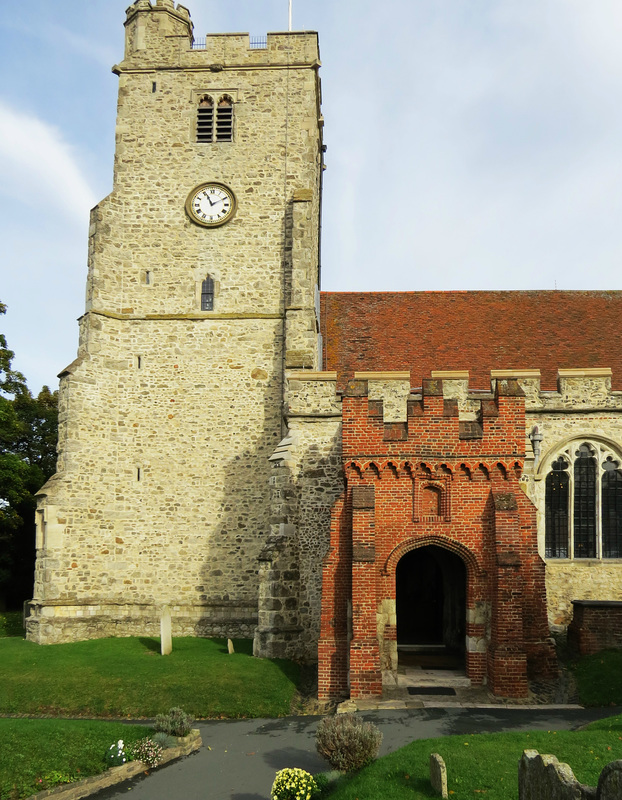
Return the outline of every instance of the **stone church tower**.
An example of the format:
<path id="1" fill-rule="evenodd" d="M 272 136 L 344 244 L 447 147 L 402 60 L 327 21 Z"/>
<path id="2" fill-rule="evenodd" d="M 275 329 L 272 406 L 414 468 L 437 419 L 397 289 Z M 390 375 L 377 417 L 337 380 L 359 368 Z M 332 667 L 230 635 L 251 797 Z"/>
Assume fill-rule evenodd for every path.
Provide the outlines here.
<path id="1" fill-rule="evenodd" d="M 40 493 L 35 587 L 28 627 L 29 639 L 45 643 L 104 636 L 157 633 L 161 605 L 171 605 L 175 634 L 252 636 L 258 622 L 259 559 L 271 531 L 270 457 L 287 432 L 283 421 L 284 369 L 317 369 L 320 344 L 318 317 L 319 237 L 322 153 L 318 40 L 315 33 L 276 33 L 254 42 L 245 34 L 210 35 L 196 42 L 188 10 L 170 0 L 138 0 L 127 11 L 124 61 L 112 68 L 119 80 L 113 191 L 92 210 L 85 314 L 81 318 L 78 358 L 61 373 L 59 470 Z"/>

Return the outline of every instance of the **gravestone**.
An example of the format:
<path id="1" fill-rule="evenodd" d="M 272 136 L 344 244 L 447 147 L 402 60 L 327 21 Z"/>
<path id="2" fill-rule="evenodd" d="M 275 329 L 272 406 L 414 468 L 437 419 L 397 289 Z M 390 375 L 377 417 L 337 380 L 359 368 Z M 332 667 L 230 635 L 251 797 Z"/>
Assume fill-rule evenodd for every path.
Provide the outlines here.
<path id="1" fill-rule="evenodd" d="M 519 784 L 519 800 L 595 800 L 597 796 L 596 788 L 580 784 L 576 779 L 572 770 L 568 764 L 559 762 L 555 756 L 547 754 L 540 754 L 534 750 L 525 750 L 519 762 L 518 778 Z"/>
<path id="2" fill-rule="evenodd" d="M 447 777 L 447 772 L 445 763 L 442 757 L 436 753 L 432 753 L 430 756 L 430 780 L 433 790 L 439 794 L 443 798 L 448 798 Z"/>
<path id="3" fill-rule="evenodd" d="M 235 652 L 234 649 L 233 641 L 230 639 L 228 639 L 227 642 L 228 649 L 228 653 L 231 654 Z"/>
<path id="4" fill-rule="evenodd" d="M 617 760 L 608 764 L 602 771 L 598 783 L 598 800 L 620 800 L 622 797 L 622 760 Z"/>
<path id="5" fill-rule="evenodd" d="M 160 631 L 161 645 L 161 655 L 169 655 L 172 651 L 172 642 L 171 617 L 170 608 L 167 606 L 163 606 L 161 613 Z"/>

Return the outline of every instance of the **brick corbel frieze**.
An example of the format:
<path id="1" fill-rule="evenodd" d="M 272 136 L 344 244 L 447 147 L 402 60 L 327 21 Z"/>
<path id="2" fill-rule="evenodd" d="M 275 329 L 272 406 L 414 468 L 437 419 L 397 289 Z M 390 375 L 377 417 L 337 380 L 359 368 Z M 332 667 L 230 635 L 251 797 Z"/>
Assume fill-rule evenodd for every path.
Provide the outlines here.
<path id="1" fill-rule="evenodd" d="M 359 698 L 382 694 L 382 684 L 376 616 L 377 604 L 376 589 L 375 540 L 375 489 L 373 485 L 353 486 L 351 490 L 352 506 L 352 639 L 350 645 L 350 676 L 351 698 Z"/>

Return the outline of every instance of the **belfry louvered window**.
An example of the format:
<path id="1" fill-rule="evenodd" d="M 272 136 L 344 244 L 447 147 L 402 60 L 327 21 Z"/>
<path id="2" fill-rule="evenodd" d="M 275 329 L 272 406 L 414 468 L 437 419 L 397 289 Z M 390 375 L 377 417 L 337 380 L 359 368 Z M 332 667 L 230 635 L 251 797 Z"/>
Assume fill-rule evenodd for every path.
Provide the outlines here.
<path id="1" fill-rule="evenodd" d="M 233 137 L 233 103 L 230 97 L 224 96 L 219 100 L 216 112 L 216 141 L 223 142 L 232 141 Z"/>
<path id="2" fill-rule="evenodd" d="M 204 280 L 203 280 L 201 288 L 201 310 L 208 311 L 213 310 L 214 304 L 214 281 L 208 274 Z"/>
<path id="3" fill-rule="evenodd" d="M 199 103 L 197 115 L 197 142 L 212 142 L 214 130 L 214 107 L 212 99 L 208 96 L 204 96 Z"/>
<path id="4" fill-rule="evenodd" d="M 227 95 L 221 96 L 215 105 L 214 98 L 205 94 L 199 101 L 197 112 L 197 127 L 196 132 L 197 142 L 216 143 L 233 141 L 233 125 L 234 119 L 232 98 Z"/>
<path id="5" fill-rule="evenodd" d="M 545 558 L 573 558 L 577 559 L 612 558 L 622 558 L 622 471 L 620 462 L 608 446 L 597 442 L 575 442 L 568 444 L 551 464 L 546 478 L 545 493 Z"/>

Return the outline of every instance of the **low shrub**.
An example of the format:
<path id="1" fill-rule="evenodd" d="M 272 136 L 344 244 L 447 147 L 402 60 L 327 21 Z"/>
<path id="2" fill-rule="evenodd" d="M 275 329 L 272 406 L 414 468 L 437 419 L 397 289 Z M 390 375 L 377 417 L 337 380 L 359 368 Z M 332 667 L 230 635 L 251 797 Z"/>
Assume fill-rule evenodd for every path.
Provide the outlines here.
<path id="1" fill-rule="evenodd" d="M 132 760 L 137 760 L 141 761 L 151 768 L 156 767 L 162 762 L 162 746 L 151 738 L 147 737 L 136 742 L 128 747 L 128 752 Z"/>
<path id="2" fill-rule="evenodd" d="M 312 776 L 307 772 L 298 768 L 286 768 L 277 772 L 271 791 L 271 800 L 309 800 L 318 794 L 319 790 L 316 782 Z"/>
<path id="3" fill-rule="evenodd" d="M 155 732 L 150 738 L 156 743 L 163 749 L 171 748 L 177 745 L 177 742 L 175 738 L 163 731 Z"/>
<path id="4" fill-rule="evenodd" d="M 156 717 L 154 726 L 155 732 L 163 732 L 171 736 L 182 737 L 188 735 L 192 729 L 193 718 L 180 708 L 176 707 L 169 710 L 168 714 L 161 714 Z"/>
<path id="5" fill-rule="evenodd" d="M 56 788 L 56 787 L 69 784 L 79 780 L 79 777 L 53 770 L 41 776 L 36 779 L 35 786 L 36 791 Z M 5 797 L 0 786 L 0 797 Z M 11 797 L 10 793 L 5 796 Z"/>
<path id="6" fill-rule="evenodd" d="M 313 776 L 318 790 L 318 794 L 322 794 L 326 790 L 330 784 L 330 780 L 328 776 L 324 773 L 320 773 Z"/>
<path id="7" fill-rule="evenodd" d="M 316 736 L 316 745 L 318 753 L 326 759 L 333 768 L 342 772 L 349 772 L 360 769 L 373 761 L 377 756 L 382 740 L 382 734 L 373 723 L 365 722 L 351 714 L 344 714 L 325 718 L 319 723 Z"/>

